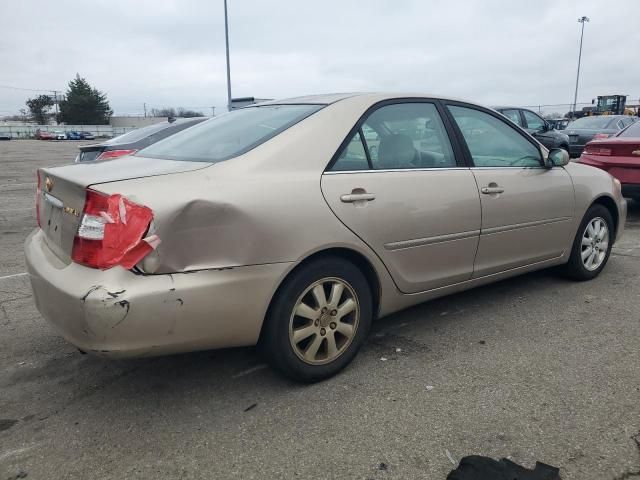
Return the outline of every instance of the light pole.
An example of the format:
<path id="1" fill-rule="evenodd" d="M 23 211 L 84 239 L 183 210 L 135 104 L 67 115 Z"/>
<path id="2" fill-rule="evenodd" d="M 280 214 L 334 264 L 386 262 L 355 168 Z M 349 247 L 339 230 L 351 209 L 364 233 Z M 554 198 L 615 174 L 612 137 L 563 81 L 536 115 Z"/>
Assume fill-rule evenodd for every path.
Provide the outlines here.
<path id="1" fill-rule="evenodd" d="M 579 52 L 577 73 L 576 77 L 576 81 L 572 114 L 572 119 L 575 119 L 575 115 L 577 104 L 578 84 L 580 71 L 583 40 L 584 30 L 584 26 L 585 22 L 589 22 L 589 17 L 583 16 L 577 21 L 582 24 L 581 26 L 581 32 Z M 225 5 L 227 1 L 225 0 Z"/>
<path id="2" fill-rule="evenodd" d="M 227 93 L 228 101 L 227 106 L 229 112 L 231 109 L 231 103 L 232 99 L 231 90 L 230 67 L 229 50 L 228 20 L 227 7 L 227 0 L 224 0 L 224 9 L 225 31 L 226 55 L 227 81 Z"/>

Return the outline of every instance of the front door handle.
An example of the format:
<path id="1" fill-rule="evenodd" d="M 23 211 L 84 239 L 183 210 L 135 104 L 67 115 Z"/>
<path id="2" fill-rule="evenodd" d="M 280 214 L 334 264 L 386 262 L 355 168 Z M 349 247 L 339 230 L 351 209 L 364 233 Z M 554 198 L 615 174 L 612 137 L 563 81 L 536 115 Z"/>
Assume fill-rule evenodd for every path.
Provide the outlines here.
<path id="1" fill-rule="evenodd" d="M 375 199 L 375 194 L 371 193 L 352 193 L 350 194 L 345 194 L 340 197 L 340 200 L 345 203 L 351 203 L 365 201 L 371 201 Z"/>
<path id="2" fill-rule="evenodd" d="M 494 184 L 489 186 L 481 188 L 481 192 L 484 194 L 499 194 L 504 192 L 504 188 Z"/>

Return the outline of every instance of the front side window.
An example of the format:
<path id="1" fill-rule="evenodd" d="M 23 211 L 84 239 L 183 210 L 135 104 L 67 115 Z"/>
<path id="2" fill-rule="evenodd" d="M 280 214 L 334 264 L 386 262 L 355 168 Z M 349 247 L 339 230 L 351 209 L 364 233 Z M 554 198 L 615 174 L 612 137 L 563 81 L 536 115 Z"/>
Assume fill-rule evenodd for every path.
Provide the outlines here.
<path id="1" fill-rule="evenodd" d="M 544 130 L 545 123 L 543 119 L 537 115 L 533 113 L 526 110 L 522 110 L 523 114 L 525 118 L 527 124 L 527 128 L 531 130 L 540 131 Z"/>
<path id="2" fill-rule="evenodd" d="M 443 123 L 434 104 L 419 102 L 417 103 L 401 103 L 382 106 L 368 116 L 361 127 L 346 144 L 332 168 L 333 171 L 353 170 L 357 160 L 359 166 L 363 164 L 361 158 L 364 154 L 365 162 L 367 153 L 370 161 L 369 168 L 376 170 L 456 167 L 455 157 Z M 360 150 L 361 142 L 368 151 Z"/>
<path id="3" fill-rule="evenodd" d="M 173 160 L 211 162 L 223 161 L 245 153 L 279 134 L 323 107 L 323 105 L 310 105 L 270 105 L 242 108 L 214 118 L 177 133 L 142 150 L 135 155 L 139 156 Z"/>
<path id="4" fill-rule="evenodd" d="M 541 154 L 537 147 L 505 122 L 487 113 L 475 109 L 456 106 L 448 106 L 449 109 L 462 133 L 475 165 L 479 167 L 540 167 L 542 163 Z"/>
<path id="5" fill-rule="evenodd" d="M 510 110 L 503 110 L 501 113 L 508 118 L 517 125 L 522 126 L 522 123 L 520 115 L 518 110 L 512 109 L 508 109 Z"/>

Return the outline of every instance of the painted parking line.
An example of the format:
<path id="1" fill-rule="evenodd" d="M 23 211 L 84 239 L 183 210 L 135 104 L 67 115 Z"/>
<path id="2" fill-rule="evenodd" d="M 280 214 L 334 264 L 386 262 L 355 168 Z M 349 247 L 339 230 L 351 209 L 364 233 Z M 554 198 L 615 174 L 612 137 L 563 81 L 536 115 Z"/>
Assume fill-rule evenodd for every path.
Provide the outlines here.
<path id="1" fill-rule="evenodd" d="M 0 184 L 0 188 L 11 187 L 30 186 L 35 186 L 36 184 L 36 182 L 28 182 L 26 183 L 10 183 Z"/>
<path id="2" fill-rule="evenodd" d="M 24 276 L 29 274 L 26 272 L 16 274 L 8 275 L 0 277 L 0 281 L 2 280 L 19 277 Z"/>

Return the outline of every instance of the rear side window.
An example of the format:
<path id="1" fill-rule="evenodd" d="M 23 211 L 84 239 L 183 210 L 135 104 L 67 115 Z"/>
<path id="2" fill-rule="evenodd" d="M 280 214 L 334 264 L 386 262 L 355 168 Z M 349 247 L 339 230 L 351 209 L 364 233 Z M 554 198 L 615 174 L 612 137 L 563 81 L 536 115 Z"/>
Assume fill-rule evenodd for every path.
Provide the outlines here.
<path id="1" fill-rule="evenodd" d="M 540 167 L 542 163 L 541 154 L 537 147 L 505 122 L 487 113 L 475 109 L 456 106 L 448 106 L 448 107 L 463 135 L 475 165 L 479 167 Z"/>
<path id="2" fill-rule="evenodd" d="M 356 133 L 347 144 L 332 168 L 333 171 L 346 171 L 367 170 L 369 166 L 362 138 L 359 132 Z"/>
<path id="3" fill-rule="evenodd" d="M 265 105 L 236 110 L 204 122 L 162 140 L 140 151 L 138 156 L 172 160 L 215 162 L 226 160 L 245 153 L 279 134 L 323 107 L 323 105 Z"/>
<path id="4" fill-rule="evenodd" d="M 347 143 L 331 170 L 337 171 L 371 168 L 376 170 L 389 169 L 442 168 L 457 166 L 448 136 L 434 103 L 418 103 L 401 103 L 382 106 L 369 115 L 360 128 Z M 359 168 L 347 167 L 347 162 L 353 166 L 356 155 L 364 155 L 364 162 L 359 159 Z M 372 165 L 366 167 L 367 153 Z M 361 150 L 361 145 L 368 150 Z"/>

